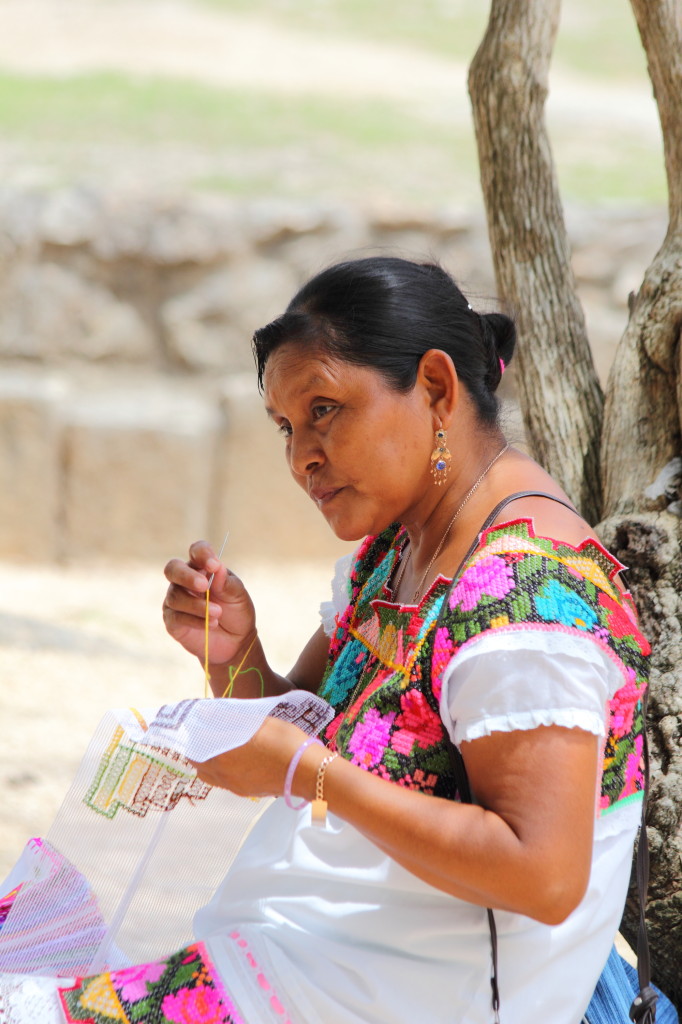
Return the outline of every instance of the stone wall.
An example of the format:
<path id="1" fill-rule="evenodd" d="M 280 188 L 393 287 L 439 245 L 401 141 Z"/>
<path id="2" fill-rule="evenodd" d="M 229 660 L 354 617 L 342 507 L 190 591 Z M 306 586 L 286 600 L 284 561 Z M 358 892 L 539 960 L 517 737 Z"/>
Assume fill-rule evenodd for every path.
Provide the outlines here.
<path id="1" fill-rule="evenodd" d="M 100 194 L 77 188 L 50 193 L 0 192 L 0 557 L 22 560 L 159 560 L 184 551 L 189 540 L 203 535 L 218 543 L 229 528 L 232 557 L 319 558 L 343 551 L 305 495 L 292 485 L 285 468 L 279 439 L 263 413 L 256 391 L 249 344 L 253 329 L 280 313 L 299 284 L 323 265 L 343 257 L 382 252 L 438 259 L 451 269 L 477 308 L 490 308 L 495 289 L 483 216 L 475 211 L 448 210 L 426 214 L 263 202 L 243 204 L 223 198 L 199 196 L 170 199 L 149 195 Z M 636 288 L 666 229 L 664 210 L 575 210 L 568 211 L 574 258 L 599 372 L 604 378 L 626 320 L 627 292 Z M 506 398 L 513 401 L 513 375 L 505 377 Z"/>

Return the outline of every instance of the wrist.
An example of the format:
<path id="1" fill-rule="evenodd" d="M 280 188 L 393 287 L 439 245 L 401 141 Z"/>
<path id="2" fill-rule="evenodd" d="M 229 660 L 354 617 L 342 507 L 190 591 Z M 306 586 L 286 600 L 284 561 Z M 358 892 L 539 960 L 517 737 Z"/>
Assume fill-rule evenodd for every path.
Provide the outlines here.
<path id="1" fill-rule="evenodd" d="M 254 688 L 260 688 L 262 696 L 264 692 L 264 682 L 262 672 L 252 662 L 259 660 L 254 655 L 258 639 L 258 633 L 255 629 L 244 641 L 228 661 L 210 662 L 205 663 L 205 670 L 214 695 L 218 697 L 229 697 L 233 695 L 232 691 L 237 682 L 241 683 L 248 674 L 249 682 L 253 683 Z"/>
<path id="2" fill-rule="evenodd" d="M 324 750 L 324 745 L 317 737 L 309 736 L 298 747 L 291 758 L 288 766 L 284 783 L 283 794 L 285 802 L 292 810 L 299 810 L 309 801 L 307 797 L 302 795 L 301 788 L 306 789 L 305 785 L 301 786 L 301 778 L 304 774 L 304 769 L 303 760 L 312 748 L 319 746 Z M 295 803 L 292 798 L 294 794 L 298 797 L 302 797 L 301 801 Z M 299 775 L 298 784 L 295 784 L 297 774 Z M 308 757 L 308 762 L 312 763 L 312 758 Z"/>

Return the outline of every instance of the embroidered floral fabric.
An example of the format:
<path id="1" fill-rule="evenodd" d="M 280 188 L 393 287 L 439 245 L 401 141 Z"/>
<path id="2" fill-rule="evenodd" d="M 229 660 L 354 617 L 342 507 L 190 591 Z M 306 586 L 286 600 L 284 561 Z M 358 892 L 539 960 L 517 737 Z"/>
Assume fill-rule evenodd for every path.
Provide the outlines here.
<path id="1" fill-rule="evenodd" d="M 457 579 L 440 623 L 436 626 L 449 584 L 438 578 L 418 607 L 392 605 L 386 584 L 405 539 L 404 530 L 395 527 L 363 544 L 350 576 L 350 603 L 338 620 L 321 693 L 338 711 L 325 733 L 328 743 L 351 761 L 400 784 L 447 796 L 454 795 L 443 728 L 437 709 L 443 671 L 463 646 L 497 630 L 550 630 L 586 636 L 608 653 L 623 674 L 623 684 L 610 701 L 599 809 L 604 810 L 625 799 L 637 797 L 642 789 L 643 698 L 647 686 L 649 645 L 639 631 L 631 601 L 613 581 L 622 566 L 595 541 L 587 541 L 578 548 L 534 535 L 531 519 L 522 519 L 489 529 Z"/>
<path id="2" fill-rule="evenodd" d="M 445 584 L 432 588 L 418 607 L 394 605 L 386 585 L 406 537 L 404 530 L 392 528 L 380 536 L 366 540 L 359 551 L 349 579 L 350 601 L 331 639 L 329 661 L 319 694 L 338 712 L 323 734 L 329 746 L 357 765 L 408 788 L 442 796 L 454 797 L 454 779 L 439 709 L 439 680 L 430 681 L 431 639 L 445 594 Z"/>
<path id="3" fill-rule="evenodd" d="M 84 1022 L 91 1024 L 223 1024 L 245 1024 L 221 983 L 203 944 L 197 943 L 182 950 L 165 960 L 78 979 L 73 987 L 58 989 L 67 1023 Z"/>

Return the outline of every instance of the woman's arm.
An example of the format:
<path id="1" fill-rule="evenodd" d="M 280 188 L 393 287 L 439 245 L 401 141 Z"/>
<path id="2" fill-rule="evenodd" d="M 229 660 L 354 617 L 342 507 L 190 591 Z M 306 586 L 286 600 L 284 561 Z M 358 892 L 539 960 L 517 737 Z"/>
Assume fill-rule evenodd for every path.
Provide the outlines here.
<path id="1" fill-rule="evenodd" d="M 410 871 L 436 887 L 470 902 L 525 914 L 548 924 L 558 924 L 579 904 L 588 883 L 591 859 L 600 740 L 589 732 L 552 726 L 508 733 L 498 733 L 461 745 L 467 773 L 480 806 L 453 803 L 414 792 L 405 792 L 372 776 L 364 786 L 335 761 L 328 772 L 324 791 L 331 809 L 345 818 Z"/>
<path id="2" fill-rule="evenodd" d="M 209 587 L 209 576 L 215 574 L 210 587 L 209 604 L 208 657 L 211 689 L 216 697 L 228 695 L 245 698 L 275 695 L 295 688 L 316 691 L 321 681 L 330 642 L 321 628 L 315 633 L 304 649 L 288 677 L 280 676 L 269 665 L 257 633 L 255 610 L 251 599 L 242 581 L 221 564 L 208 543 L 201 541 L 191 545 L 189 561 L 171 560 L 164 569 L 169 585 L 163 605 L 164 623 L 169 634 L 204 665 L 206 649 L 206 593 Z"/>
<path id="3" fill-rule="evenodd" d="M 473 903 L 525 914 L 547 924 L 560 923 L 580 902 L 589 879 L 598 770 L 599 738 L 585 731 L 553 726 L 496 734 L 463 744 L 462 751 L 473 792 L 482 806 L 460 804 L 404 788 L 377 777 L 339 757 L 328 767 L 323 792 L 331 811 L 345 819 L 408 870 L 436 888 Z M 198 766 L 201 779 L 245 795 L 281 794 L 288 763 L 305 736 L 294 726 L 269 718 L 250 743 Z M 294 776 L 293 793 L 311 800 L 314 794 L 316 773 L 325 751 L 315 746 L 306 749 Z"/>

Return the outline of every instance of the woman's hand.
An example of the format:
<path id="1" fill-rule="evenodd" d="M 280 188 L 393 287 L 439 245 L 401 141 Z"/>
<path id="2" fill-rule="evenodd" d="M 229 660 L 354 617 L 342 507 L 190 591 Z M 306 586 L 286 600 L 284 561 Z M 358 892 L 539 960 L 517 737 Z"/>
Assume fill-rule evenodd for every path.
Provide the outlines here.
<path id="1" fill-rule="evenodd" d="M 279 796 L 283 793 L 287 770 L 293 756 L 308 736 L 296 726 L 269 716 L 251 739 L 245 744 L 201 763 L 192 762 L 196 767 L 198 776 L 202 781 L 246 797 Z M 308 797 L 312 795 L 314 774 L 318 763 L 323 758 L 322 748 L 318 746 L 313 751 L 310 747 L 304 753 L 294 775 L 294 792 Z"/>
<path id="2" fill-rule="evenodd" d="M 200 659 L 204 657 L 205 637 L 206 592 L 210 575 L 215 573 L 210 590 L 209 617 L 209 662 L 213 665 L 230 664 L 247 648 L 256 635 L 255 611 L 252 601 L 241 580 L 222 565 L 208 542 L 198 541 L 190 546 L 188 563 L 174 558 L 166 566 L 164 572 L 170 584 L 163 605 L 163 617 L 167 632 L 188 651 Z"/>

